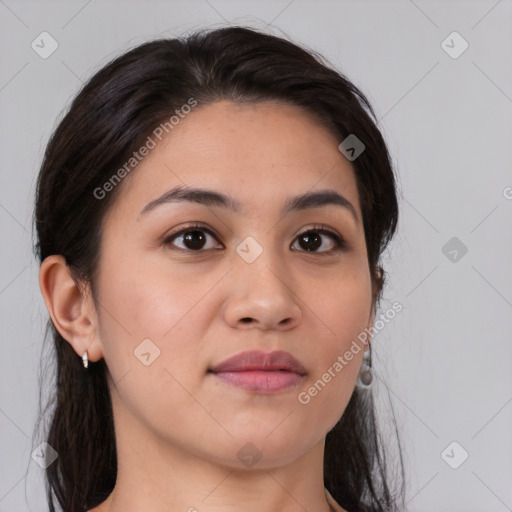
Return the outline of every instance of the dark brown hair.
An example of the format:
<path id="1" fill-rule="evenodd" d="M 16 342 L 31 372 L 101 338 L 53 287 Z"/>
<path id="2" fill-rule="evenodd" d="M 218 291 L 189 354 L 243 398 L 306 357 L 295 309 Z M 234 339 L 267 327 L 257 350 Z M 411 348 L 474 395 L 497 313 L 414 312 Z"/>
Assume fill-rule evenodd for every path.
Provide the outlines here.
<path id="1" fill-rule="evenodd" d="M 95 273 L 100 255 L 102 221 L 120 191 L 121 185 L 99 201 L 94 194 L 130 157 L 156 128 L 192 97 L 201 105 L 224 99 L 236 102 L 280 101 L 301 107 L 318 119 L 341 141 L 354 133 L 366 148 L 353 163 L 363 217 L 369 267 L 372 275 L 375 308 L 380 301 L 385 275 L 378 261 L 397 228 L 398 210 L 395 179 L 390 157 L 369 102 L 359 89 L 312 51 L 307 51 L 285 39 L 242 27 L 198 31 L 188 37 L 147 42 L 123 54 L 99 70 L 84 86 L 55 130 L 48 144 L 38 178 L 34 219 L 37 236 L 35 250 L 39 263 L 52 254 L 62 255 L 79 286 L 90 285 L 94 297 Z M 92 363 L 85 372 L 80 358 L 49 320 L 48 328 L 54 342 L 50 362 L 56 361 L 56 371 L 49 386 L 50 396 L 39 418 L 50 416 L 49 429 L 45 439 L 60 455 L 47 469 L 47 496 L 51 512 L 55 512 L 56 501 L 65 512 L 84 512 L 105 500 L 115 486 L 117 466 L 113 416 L 104 360 Z M 340 421 L 327 435 L 324 462 L 324 484 L 338 503 L 350 512 L 397 510 L 403 495 L 403 466 L 394 492 L 391 486 L 371 391 L 361 391 L 356 388 Z"/>

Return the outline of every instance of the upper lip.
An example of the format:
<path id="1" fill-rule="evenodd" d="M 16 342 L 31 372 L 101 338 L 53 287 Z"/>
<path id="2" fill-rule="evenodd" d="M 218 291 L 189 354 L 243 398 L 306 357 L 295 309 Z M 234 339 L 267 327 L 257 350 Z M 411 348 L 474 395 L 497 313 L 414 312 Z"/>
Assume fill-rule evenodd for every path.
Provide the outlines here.
<path id="1" fill-rule="evenodd" d="M 307 373 L 305 367 L 294 357 L 290 353 L 280 350 L 274 351 L 267 353 L 257 350 L 252 350 L 240 353 L 233 356 L 210 368 L 210 371 L 214 373 L 227 372 L 236 372 L 260 370 L 261 371 L 288 371 L 304 375 Z"/>

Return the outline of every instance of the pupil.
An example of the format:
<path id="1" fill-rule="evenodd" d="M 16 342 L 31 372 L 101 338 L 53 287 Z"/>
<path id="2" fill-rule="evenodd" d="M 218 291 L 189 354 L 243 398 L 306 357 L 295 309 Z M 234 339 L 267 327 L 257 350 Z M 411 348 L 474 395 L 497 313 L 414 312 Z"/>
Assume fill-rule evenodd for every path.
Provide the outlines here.
<path id="1" fill-rule="evenodd" d="M 321 238 L 318 234 L 314 234 L 308 233 L 309 234 L 304 234 L 301 238 L 307 242 L 305 244 L 301 244 L 306 250 L 311 251 L 309 250 L 314 250 L 321 246 Z"/>
<path id="2" fill-rule="evenodd" d="M 184 237 L 184 242 L 187 247 L 191 249 L 200 249 L 204 245 L 205 239 L 204 233 L 198 230 L 194 230 L 187 233 Z"/>

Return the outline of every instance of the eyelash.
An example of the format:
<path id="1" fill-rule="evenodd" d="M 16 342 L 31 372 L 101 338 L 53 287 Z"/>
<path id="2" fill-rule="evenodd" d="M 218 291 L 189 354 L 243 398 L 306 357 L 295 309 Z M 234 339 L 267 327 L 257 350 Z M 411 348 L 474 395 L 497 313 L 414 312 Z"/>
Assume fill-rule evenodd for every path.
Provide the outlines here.
<path id="1" fill-rule="evenodd" d="M 334 241 L 335 247 L 332 249 L 325 251 L 316 251 L 294 250 L 299 252 L 303 252 L 307 254 L 313 254 L 325 256 L 347 248 L 347 244 L 344 238 L 322 225 L 314 225 L 313 227 L 309 228 L 297 235 L 296 239 L 303 235 L 308 234 L 312 232 L 327 235 Z M 192 231 L 198 230 L 207 233 L 218 241 L 217 239 L 217 235 L 211 231 L 211 230 L 200 224 L 192 224 L 175 233 L 170 234 L 164 241 L 164 245 L 171 245 L 171 242 L 176 238 Z M 195 251 L 190 249 L 176 248 L 175 250 L 185 252 L 197 252 L 195 253 L 206 252 L 202 249 Z"/>

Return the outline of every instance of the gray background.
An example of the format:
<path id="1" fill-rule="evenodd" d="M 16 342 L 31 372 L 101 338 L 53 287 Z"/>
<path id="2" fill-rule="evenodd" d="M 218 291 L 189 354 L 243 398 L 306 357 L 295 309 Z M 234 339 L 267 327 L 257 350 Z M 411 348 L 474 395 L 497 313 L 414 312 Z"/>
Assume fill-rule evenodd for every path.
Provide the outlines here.
<path id="1" fill-rule="evenodd" d="M 1 348 L 0 373 L 0 511 L 45 510 L 43 471 L 31 458 L 33 429 L 37 413 L 39 360 L 47 312 L 38 289 L 38 267 L 31 251 L 31 216 L 35 180 L 47 140 L 65 108 L 84 80 L 117 53 L 160 34 L 172 36 L 207 25 L 243 24 L 273 30 L 322 53 L 368 94 L 375 107 L 399 173 L 401 217 L 399 232 L 384 258 L 389 277 L 381 311 L 397 300 L 405 307 L 374 339 L 375 361 L 379 374 L 377 390 L 384 423 L 393 409 L 401 427 L 408 481 L 408 506 L 410 511 L 512 511 L 512 342 L 512 222 L 512 114 L 512 0 L 438 1 L 423 0 L 367 1 L 229 1 L 215 0 L 127 2 L 75 1 L 57 2 L 0 0 L 1 47 L 0 93 L 1 125 L 0 220 L 2 244 L 0 274 Z M 49 32 L 60 46 L 45 60 L 30 47 L 43 30 Z M 441 43 L 456 30 L 470 46 L 456 58 L 449 56 L 462 50 L 462 40 L 452 37 Z M 470 455 L 456 470 L 449 466 L 460 462 L 464 449 Z M 452 237 L 457 237 L 454 247 L 443 248 Z M 452 441 L 458 442 L 453 451 L 443 452 Z M 461 257 L 462 243 L 468 252 Z"/>

